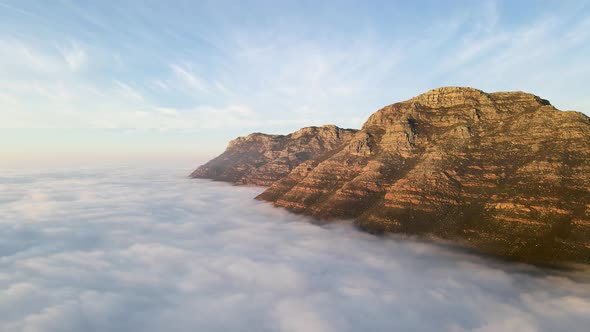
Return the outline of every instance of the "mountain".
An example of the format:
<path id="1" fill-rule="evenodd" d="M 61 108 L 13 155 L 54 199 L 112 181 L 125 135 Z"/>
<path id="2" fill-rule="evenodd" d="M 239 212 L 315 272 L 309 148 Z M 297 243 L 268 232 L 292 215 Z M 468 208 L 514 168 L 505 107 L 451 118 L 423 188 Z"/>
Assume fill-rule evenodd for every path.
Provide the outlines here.
<path id="1" fill-rule="evenodd" d="M 271 202 L 277 206 L 325 220 L 336 219 L 352 219 L 359 228 L 373 233 L 394 232 L 448 240 L 489 254 L 523 261 L 539 263 L 590 262 L 590 118 L 578 112 L 557 110 L 548 101 L 524 92 L 507 92 L 487 93 L 473 88 L 445 87 L 432 90 L 411 99 L 384 107 L 371 115 L 362 128 L 329 152 L 299 159 L 279 172 L 270 170 L 274 167 L 256 168 L 254 179 L 265 179 L 259 183 L 272 185 L 256 198 Z M 252 169 L 251 160 L 241 156 L 240 169 Z M 220 157 L 214 159 L 216 167 L 235 164 Z M 266 145 L 258 144 L 255 156 L 268 154 Z"/>
<path id="2" fill-rule="evenodd" d="M 287 135 L 271 135 L 259 133 L 254 133 L 244 137 L 240 137 L 230 142 L 226 150 L 222 154 L 196 169 L 190 176 L 194 178 L 206 178 L 240 184 L 267 186 L 288 175 L 290 171 L 301 163 L 318 157 L 339 147 L 351 139 L 358 130 L 338 128 L 332 124 L 319 127 L 306 127 Z"/>
<path id="3" fill-rule="evenodd" d="M 391 232 L 432 236 L 456 241 L 492 254 L 528 261 L 549 262 L 567 261 L 586 262 L 590 257 L 590 118 L 580 113 L 559 111 L 547 101 L 531 94 L 520 92 L 485 93 L 477 89 L 448 87 L 432 90 L 409 100 L 385 107 L 372 115 L 349 143 L 328 158 L 307 161 L 257 197 L 288 209 L 320 218 L 353 218 L 360 228 L 373 232 Z"/>

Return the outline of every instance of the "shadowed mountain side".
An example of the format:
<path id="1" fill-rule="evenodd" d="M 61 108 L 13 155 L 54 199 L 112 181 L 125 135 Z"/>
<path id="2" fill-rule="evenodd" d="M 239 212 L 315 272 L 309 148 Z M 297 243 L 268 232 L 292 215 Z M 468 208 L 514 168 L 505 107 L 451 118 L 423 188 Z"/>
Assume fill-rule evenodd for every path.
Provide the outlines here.
<path id="1" fill-rule="evenodd" d="M 495 255 L 533 262 L 588 262 L 590 255 L 590 119 L 581 113 L 559 111 L 547 101 L 531 94 L 520 92 L 487 93 L 471 88 L 446 87 L 429 91 L 412 99 L 385 107 L 372 115 L 352 139 L 329 154 L 303 162 L 286 177 L 276 182 L 257 198 L 291 210 L 321 218 L 354 218 L 359 227 L 370 232 L 397 232 L 439 237 L 453 240 Z"/>
<path id="2" fill-rule="evenodd" d="M 332 124 L 319 127 L 307 127 L 287 135 L 271 135 L 259 133 L 254 133 L 244 137 L 240 137 L 230 142 L 226 150 L 222 154 L 196 169 L 190 176 L 194 178 L 206 178 L 215 180 L 231 182 L 237 184 L 248 184 L 264 186 L 268 186 L 289 174 L 291 170 L 303 162 L 320 156 L 337 148 L 350 140 L 358 130 L 338 128 Z"/>

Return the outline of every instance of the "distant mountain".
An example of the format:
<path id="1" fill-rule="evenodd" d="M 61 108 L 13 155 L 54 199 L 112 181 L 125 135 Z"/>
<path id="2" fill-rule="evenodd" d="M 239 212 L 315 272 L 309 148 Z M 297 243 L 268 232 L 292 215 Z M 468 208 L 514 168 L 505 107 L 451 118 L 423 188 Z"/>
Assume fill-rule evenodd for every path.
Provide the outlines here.
<path id="1" fill-rule="evenodd" d="M 267 186 L 288 175 L 290 171 L 301 163 L 320 156 L 336 149 L 349 141 L 357 131 L 352 129 L 342 129 L 330 124 L 319 127 L 307 127 L 287 135 L 271 135 L 259 133 L 254 133 L 244 137 L 240 137 L 230 142 L 225 152 L 197 169 L 190 176 L 194 178 L 206 178 L 238 184 L 245 184 Z"/>
<path id="2" fill-rule="evenodd" d="M 370 232 L 395 232 L 447 239 L 495 255 L 532 262 L 590 262 L 590 118 L 580 113 L 559 111 L 546 100 L 525 92 L 508 92 L 488 93 L 472 88 L 446 87 L 429 91 L 412 99 L 387 106 L 371 115 L 360 131 L 330 152 L 303 160 L 289 174 L 260 170 L 255 176 L 273 184 L 257 198 L 291 210 L 326 220 L 337 218 L 352 218 L 359 227 Z M 225 164 L 217 157 L 218 166 Z M 257 154 L 265 154 L 261 146 Z"/>

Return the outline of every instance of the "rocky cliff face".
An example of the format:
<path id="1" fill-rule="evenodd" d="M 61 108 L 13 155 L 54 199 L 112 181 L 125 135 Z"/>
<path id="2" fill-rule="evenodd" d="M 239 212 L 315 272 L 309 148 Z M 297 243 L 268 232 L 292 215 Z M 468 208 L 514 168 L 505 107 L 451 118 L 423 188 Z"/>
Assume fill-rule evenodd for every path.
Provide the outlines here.
<path id="1" fill-rule="evenodd" d="M 353 218 L 360 228 L 373 232 L 397 232 L 430 236 L 453 240 L 495 255 L 536 262 L 590 262 L 590 118 L 580 113 L 559 111 L 538 96 L 520 92 L 485 93 L 475 88 L 437 88 L 409 100 L 388 106 L 374 113 L 352 138 L 334 141 L 332 153 L 318 158 L 309 155 L 291 164 L 286 154 L 269 176 L 265 169 L 244 167 L 227 178 L 237 182 L 247 173 L 247 181 L 273 185 L 258 197 L 295 212 L 304 213 L 321 218 Z M 255 146 L 257 151 L 276 138 L 264 136 Z M 218 158 L 206 169 L 210 172 L 226 160 Z M 303 140 L 292 144 L 308 144 Z M 270 160 L 284 152 L 276 152 Z M 289 172 L 288 176 L 274 182 Z M 285 150 L 264 148 L 271 151 Z"/>
<path id="2" fill-rule="evenodd" d="M 284 177 L 294 168 L 304 161 L 316 158 L 328 152 L 335 150 L 351 139 L 357 130 L 339 128 L 332 125 L 317 127 L 306 127 L 288 135 L 270 135 L 259 133 L 254 133 L 244 137 L 240 137 L 230 142 L 225 152 L 197 169 L 190 175 L 194 178 L 206 178 L 240 184 L 267 186 Z"/>

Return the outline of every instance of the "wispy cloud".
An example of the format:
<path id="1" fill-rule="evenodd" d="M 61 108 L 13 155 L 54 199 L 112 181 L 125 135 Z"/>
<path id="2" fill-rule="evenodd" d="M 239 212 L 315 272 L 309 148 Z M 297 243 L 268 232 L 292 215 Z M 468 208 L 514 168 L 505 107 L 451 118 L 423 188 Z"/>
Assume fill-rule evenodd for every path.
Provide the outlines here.
<path id="1" fill-rule="evenodd" d="M 247 10 L 240 5 L 230 6 L 196 3 L 166 7 L 148 3 L 138 8 L 128 4 L 70 4 L 59 7 L 6 3 L 0 26 L 5 33 L 0 35 L 0 128 L 107 128 L 183 130 L 187 128 L 213 128 L 223 137 L 261 130 L 286 133 L 304 125 L 330 123 L 350 127 L 360 127 L 365 119 L 379 107 L 411 97 L 428 89 L 446 85 L 468 85 L 488 91 L 507 90 L 530 91 L 550 100 L 559 108 L 590 112 L 590 100 L 584 88 L 590 74 L 587 5 L 571 3 L 559 5 L 537 4 L 535 10 L 525 11 L 505 0 L 468 3 L 431 4 L 417 15 L 414 8 L 403 3 L 381 6 L 341 4 L 338 13 L 323 7 L 284 4 L 285 8 L 253 5 Z M 248 110 L 247 114 L 235 111 L 235 104 Z M 246 11 L 256 17 L 265 19 L 244 19 Z M 186 14 L 193 12 L 201 15 L 198 20 Z M 18 12 L 19 20 L 10 19 Z M 41 30 L 37 21 L 45 22 Z"/>
<path id="2" fill-rule="evenodd" d="M 0 48 L 2 55 L 0 58 L 0 62 L 3 73 L 11 79 L 17 78 L 22 75 L 21 80 L 25 79 L 29 79 L 33 76 L 41 74 L 54 73 L 62 68 L 62 63 L 55 53 L 45 52 L 20 40 L 12 38 L 0 39 Z"/>
<path id="3" fill-rule="evenodd" d="M 141 102 L 144 101 L 144 97 L 141 92 L 138 91 L 127 84 L 117 80 L 113 83 L 119 88 L 122 95 L 127 98 L 137 101 Z"/>
<path id="4" fill-rule="evenodd" d="M 195 90 L 196 92 L 205 93 L 209 92 L 209 84 L 194 73 L 190 67 L 191 66 L 184 66 L 176 64 L 172 64 L 170 67 L 174 74 L 185 84 L 190 88 Z"/>
<path id="5" fill-rule="evenodd" d="M 4 2 L 0 2 L 0 6 L 12 11 L 14 11 L 24 15 L 31 16 L 37 18 L 38 18 L 38 15 L 37 15 L 32 12 L 24 10 L 18 7 Z"/>
<path id="6" fill-rule="evenodd" d="M 61 51 L 65 61 L 71 71 L 77 71 L 87 63 L 88 59 L 87 53 L 81 47 L 77 42 L 72 42 L 70 46 L 62 48 Z"/>

